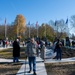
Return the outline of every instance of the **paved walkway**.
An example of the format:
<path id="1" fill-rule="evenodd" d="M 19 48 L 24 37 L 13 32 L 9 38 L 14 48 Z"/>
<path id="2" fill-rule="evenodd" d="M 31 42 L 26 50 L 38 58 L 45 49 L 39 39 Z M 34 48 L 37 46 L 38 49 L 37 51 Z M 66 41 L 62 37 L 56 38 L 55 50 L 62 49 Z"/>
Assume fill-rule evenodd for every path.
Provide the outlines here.
<path id="1" fill-rule="evenodd" d="M 40 57 L 37 57 L 37 71 L 36 69 L 37 75 L 47 75 L 44 63 L 54 63 L 63 62 L 70 62 L 75 61 L 75 57 L 71 58 L 67 58 L 63 59 L 60 61 L 61 60 L 50 59 L 46 59 L 46 61 L 44 62 L 43 61 Z M 32 75 L 33 73 L 33 72 L 29 74 L 30 73 L 26 73 L 29 71 L 29 67 L 27 59 L 26 61 L 24 60 L 20 60 L 21 64 L 22 62 L 23 64 L 19 70 L 16 75 Z M 0 63 L 9 62 L 9 63 L 14 61 L 11 59 L 4 59 L 0 58 Z"/>
<path id="2" fill-rule="evenodd" d="M 37 59 L 36 62 L 37 62 L 36 65 L 37 68 L 36 69 L 37 75 L 47 75 L 45 67 L 43 60 L 39 57 L 35 58 Z M 32 75 L 33 73 L 34 72 L 28 73 L 26 73 L 30 70 L 29 69 L 28 61 L 26 61 L 26 64 L 25 62 L 17 73 L 16 75 Z"/>

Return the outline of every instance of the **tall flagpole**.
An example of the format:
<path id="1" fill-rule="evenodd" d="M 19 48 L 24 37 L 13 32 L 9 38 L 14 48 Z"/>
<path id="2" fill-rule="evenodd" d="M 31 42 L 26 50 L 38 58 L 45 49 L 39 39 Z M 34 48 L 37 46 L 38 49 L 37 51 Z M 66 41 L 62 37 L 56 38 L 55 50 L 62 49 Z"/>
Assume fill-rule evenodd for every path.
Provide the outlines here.
<path id="1" fill-rule="evenodd" d="M 67 25 L 67 29 L 66 32 L 69 37 L 69 33 L 68 22 L 68 16 L 65 23 Z"/>
<path id="2" fill-rule="evenodd" d="M 30 37 L 30 24 L 29 26 L 29 39 Z"/>
<path id="3" fill-rule="evenodd" d="M 37 32 L 37 38 L 38 36 L 38 21 L 36 22 Z"/>
<path id="4" fill-rule="evenodd" d="M 55 23 L 56 29 L 56 36 L 58 39 L 58 21 L 56 19 Z"/>
<path id="5" fill-rule="evenodd" d="M 29 39 L 30 37 L 30 21 L 28 22 L 29 28 Z"/>
<path id="6" fill-rule="evenodd" d="M 46 24 L 44 24 L 45 26 L 45 39 L 46 37 Z"/>
<path id="7" fill-rule="evenodd" d="M 19 36 L 18 31 L 19 24 L 19 20 L 18 19 L 17 26 L 17 38 Z"/>
<path id="8" fill-rule="evenodd" d="M 7 31 L 6 22 L 6 17 L 5 19 L 5 24 L 4 22 L 5 26 L 5 39 L 7 35 Z"/>
<path id="9" fill-rule="evenodd" d="M 45 38 L 46 36 L 46 24 L 45 26 Z"/>

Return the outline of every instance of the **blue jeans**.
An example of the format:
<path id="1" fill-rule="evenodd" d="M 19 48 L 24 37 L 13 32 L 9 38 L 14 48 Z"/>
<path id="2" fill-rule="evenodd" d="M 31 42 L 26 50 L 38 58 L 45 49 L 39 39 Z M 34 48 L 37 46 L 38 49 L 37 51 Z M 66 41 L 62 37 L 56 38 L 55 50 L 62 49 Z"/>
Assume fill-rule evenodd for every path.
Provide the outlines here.
<path id="1" fill-rule="evenodd" d="M 57 55 L 56 56 L 57 60 L 60 59 L 61 61 L 62 55 L 62 51 L 59 47 L 57 50 Z"/>
<path id="2" fill-rule="evenodd" d="M 32 63 L 33 65 L 33 72 L 36 72 L 36 57 L 35 56 L 31 57 L 28 57 L 29 63 L 30 72 L 32 69 Z"/>
<path id="3" fill-rule="evenodd" d="M 18 60 L 19 62 L 18 57 L 14 57 L 13 60 L 13 62 L 18 62 Z"/>

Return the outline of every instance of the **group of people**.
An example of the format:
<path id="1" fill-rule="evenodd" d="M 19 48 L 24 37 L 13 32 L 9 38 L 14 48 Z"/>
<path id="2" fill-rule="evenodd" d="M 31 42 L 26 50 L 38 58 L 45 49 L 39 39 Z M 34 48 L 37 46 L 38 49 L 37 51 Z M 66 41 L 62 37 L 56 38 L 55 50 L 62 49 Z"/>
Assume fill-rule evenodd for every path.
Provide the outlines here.
<path id="1" fill-rule="evenodd" d="M 38 53 L 37 52 L 38 49 L 40 49 L 39 47 L 39 43 L 36 43 L 38 42 L 34 40 L 36 39 L 32 38 L 29 40 L 28 41 L 26 48 L 25 53 L 28 58 L 29 64 L 29 74 L 33 69 L 33 75 L 36 75 L 36 57 Z M 18 58 L 20 55 L 20 46 L 19 41 L 20 40 L 16 39 L 13 44 L 13 62 L 18 62 L 19 61 Z M 55 52 L 57 52 L 56 58 L 57 60 L 60 59 L 61 61 L 62 55 L 62 49 L 61 51 L 62 44 L 59 40 L 58 38 L 57 41 L 54 42 L 53 47 L 55 43 L 54 53 Z M 45 43 L 43 40 L 41 46 L 40 44 L 41 49 L 40 51 L 41 55 L 41 59 L 42 57 L 44 60 L 45 49 Z M 33 63 L 33 68 L 32 66 Z"/>

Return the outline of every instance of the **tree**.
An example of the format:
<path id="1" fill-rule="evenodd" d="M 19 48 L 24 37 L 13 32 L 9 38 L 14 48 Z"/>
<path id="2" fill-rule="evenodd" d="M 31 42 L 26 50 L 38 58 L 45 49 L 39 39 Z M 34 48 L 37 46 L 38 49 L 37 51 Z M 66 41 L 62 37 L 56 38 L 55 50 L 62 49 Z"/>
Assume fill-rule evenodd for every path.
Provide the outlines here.
<path id="1" fill-rule="evenodd" d="M 71 26 L 70 24 L 71 28 L 70 26 L 70 32 L 72 29 L 72 32 L 75 32 L 75 15 L 74 15 L 72 16 L 71 17 L 71 21 L 70 19 L 71 22 Z"/>
<path id="2" fill-rule="evenodd" d="M 18 16 L 17 14 L 14 24 L 14 33 L 18 36 L 22 36 L 23 32 L 24 33 L 26 29 L 26 20 L 23 15 L 19 14 Z"/>
<path id="3" fill-rule="evenodd" d="M 64 34 L 65 33 L 67 32 L 68 27 L 69 26 L 65 25 L 65 21 L 62 19 L 60 20 L 56 20 L 55 22 L 51 20 L 49 21 L 49 25 L 54 29 L 56 37 L 61 38 Z"/>

